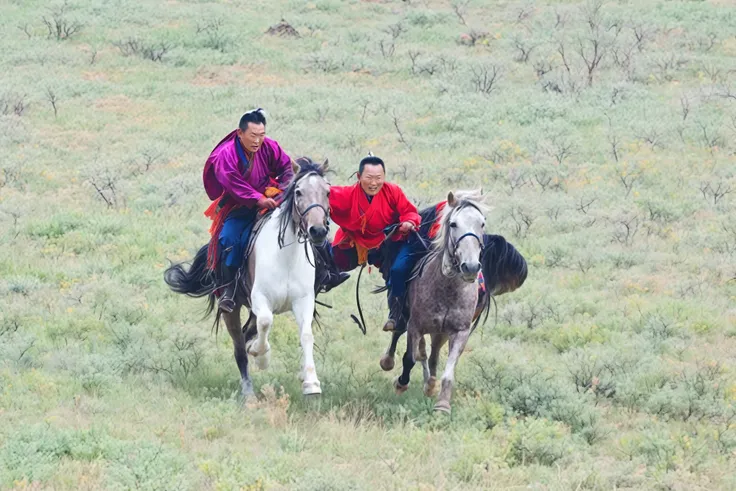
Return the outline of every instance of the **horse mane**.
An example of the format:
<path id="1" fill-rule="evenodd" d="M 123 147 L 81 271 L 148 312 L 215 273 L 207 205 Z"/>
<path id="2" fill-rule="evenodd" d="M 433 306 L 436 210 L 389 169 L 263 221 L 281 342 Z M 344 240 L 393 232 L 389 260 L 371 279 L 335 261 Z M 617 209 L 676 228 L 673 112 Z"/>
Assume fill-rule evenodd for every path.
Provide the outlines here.
<path id="1" fill-rule="evenodd" d="M 528 270 L 526 260 L 512 244 L 508 243 L 504 237 L 499 235 L 485 235 L 486 246 L 481 257 L 482 270 L 486 289 L 476 308 L 476 317 L 473 324 L 473 330 L 481 321 L 486 322 L 489 316 L 491 303 L 495 303 L 495 297 L 503 294 L 512 292 L 521 287 L 527 279 Z"/>

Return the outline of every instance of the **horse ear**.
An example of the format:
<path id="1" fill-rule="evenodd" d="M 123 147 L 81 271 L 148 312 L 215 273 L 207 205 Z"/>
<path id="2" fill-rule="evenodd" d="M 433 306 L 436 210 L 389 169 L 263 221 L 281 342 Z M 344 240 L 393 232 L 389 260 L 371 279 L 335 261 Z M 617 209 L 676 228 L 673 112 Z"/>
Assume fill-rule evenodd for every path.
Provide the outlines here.
<path id="1" fill-rule="evenodd" d="M 325 173 L 329 170 L 329 159 L 326 158 L 321 167 L 322 172 Z"/>
<path id="2" fill-rule="evenodd" d="M 447 198 L 447 202 L 450 207 L 454 207 L 457 204 L 456 199 L 453 193 L 454 192 L 449 192 Z"/>
<path id="3" fill-rule="evenodd" d="M 300 167 L 293 159 L 292 161 L 292 168 L 293 172 L 295 175 L 299 173 L 300 171 Z"/>

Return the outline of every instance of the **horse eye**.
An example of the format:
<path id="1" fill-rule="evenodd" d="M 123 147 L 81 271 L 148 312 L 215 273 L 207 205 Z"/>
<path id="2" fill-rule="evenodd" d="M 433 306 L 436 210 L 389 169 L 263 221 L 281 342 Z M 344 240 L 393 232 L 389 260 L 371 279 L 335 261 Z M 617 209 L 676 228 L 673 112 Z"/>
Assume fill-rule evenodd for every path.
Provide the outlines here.
<path id="1" fill-rule="evenodd" d="M 327 197 L 331 196 L 330 195 L 330 191 L 329 191 L 326 193 Z"/>
<path id="2" fill-rule="evenodd" d="M 302 196 L 302 192 L 301 191 L 297 189 L 295 192 L 295 194 L 297 197 L 301 197 Z"/>
<path id="3" fill-rule="evenodd" d="M 457 223 L 455 222 L 451 222 L 450 226 L 451 228 L 455 228 L 457 227 Z"/>

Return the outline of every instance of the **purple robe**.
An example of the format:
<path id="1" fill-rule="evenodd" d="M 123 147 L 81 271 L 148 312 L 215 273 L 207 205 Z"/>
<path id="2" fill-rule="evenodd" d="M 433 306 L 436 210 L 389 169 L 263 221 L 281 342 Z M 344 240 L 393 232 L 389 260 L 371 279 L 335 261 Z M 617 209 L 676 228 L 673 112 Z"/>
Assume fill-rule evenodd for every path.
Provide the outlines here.
<path id="1" fill-rule="evenodd" d="M 211 153 L 205 164 L 203 175 L 204 187 L 210 199 L 215 200 L 226 193 L 242 205 L 253 207 L 262 196 L 267 187 L 274 185 L 272 180 L 277 180 L 279 188 L 284 189 L 292 179 L 293 175 L 290 157 L 281 148 L 277 142 L 269 138 L 265 138 L 263 144 L 256 153 L 246 169 L 245 164 L 239 159 L 235 143 L 238 130 L 234 130 L 219 143 Z"/>

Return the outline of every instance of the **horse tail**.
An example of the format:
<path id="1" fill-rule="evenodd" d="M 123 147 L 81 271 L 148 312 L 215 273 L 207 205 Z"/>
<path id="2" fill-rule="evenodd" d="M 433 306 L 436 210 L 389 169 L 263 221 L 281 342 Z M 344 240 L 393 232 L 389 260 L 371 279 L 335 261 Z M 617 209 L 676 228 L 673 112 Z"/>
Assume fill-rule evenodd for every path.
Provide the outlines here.
<path id="1" fill-rule="evenodd" d="M 186 268 L 186 263 L 173 264 L 164 271 L 164 280 L 172 291 L 196 298 L 208 296 L 208 304 L 205 315 L 209 314 L 214 310 L 215 302 L 215 298 L 214 294 L 215 286 L 214 276 L 207 266 L 208 249 L 208 245 L 204 245 L 197 253 L 188 268 Z"/>
<path id="2" fill-rule="evenodd" d="M 484 249 L 481 259 L 485 287 L 485 291 L 479 301 L 476 310 L 476 318 L 472 328 L 475 328 L 480 321 L 481 313 L 484 313 L 483 323 L 485 323 L 489 315 L 491 303 L 495 303 L 494 297 L 506 293 L 512 292 L 522 286 L 528 276 L 527 262 L 514 246 L 506 241 L 503 236 L 484 234 Z"/>

